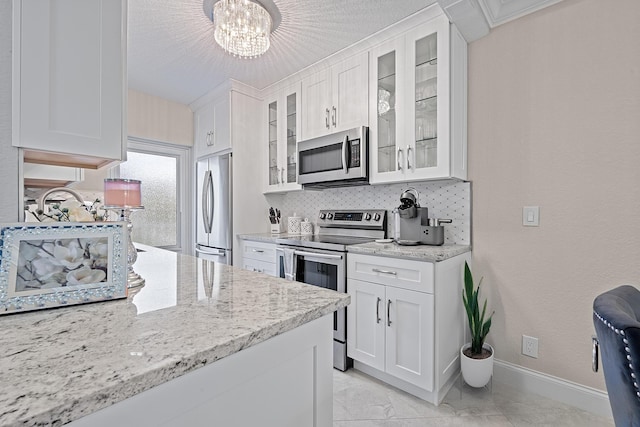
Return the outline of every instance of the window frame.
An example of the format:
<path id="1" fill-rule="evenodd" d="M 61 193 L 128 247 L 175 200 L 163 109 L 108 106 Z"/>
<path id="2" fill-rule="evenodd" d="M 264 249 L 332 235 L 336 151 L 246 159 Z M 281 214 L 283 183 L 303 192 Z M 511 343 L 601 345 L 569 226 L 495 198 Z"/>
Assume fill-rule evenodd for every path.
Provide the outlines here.
<path id="1" fill-rule="evenodd" d="M 177 181 L 176 196 L 177 203 L 176 226 L 176 245 L 160 246 L 156 246 L 159 248 L 182 253 L 190 253 L 193 243 L 191 235 L 193 211 L 190 201 L 190 189 L 192 186 L 192 175 L 190 167 L 191 161 L 191 147 L 143 138 L 128 136 L 127 152 L 134 152 L 143 154 L 158 155 L 176 158 L 176 177 Z M 113 178 L 119 178 L 120 172 L 120 165 L 111 169 L 110 176 Z"/>

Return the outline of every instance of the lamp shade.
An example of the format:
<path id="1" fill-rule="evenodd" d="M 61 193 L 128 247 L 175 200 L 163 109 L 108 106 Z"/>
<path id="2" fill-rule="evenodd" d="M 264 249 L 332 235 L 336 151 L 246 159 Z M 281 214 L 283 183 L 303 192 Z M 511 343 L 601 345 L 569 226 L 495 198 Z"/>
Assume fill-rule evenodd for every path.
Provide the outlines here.
<path id="1" fill-rule="evenodd" d="M 127 208 L 134 208 L 141 207 L 141 181 L 129 179 L 104 179 L 104 205 L 107 206 Z"/>

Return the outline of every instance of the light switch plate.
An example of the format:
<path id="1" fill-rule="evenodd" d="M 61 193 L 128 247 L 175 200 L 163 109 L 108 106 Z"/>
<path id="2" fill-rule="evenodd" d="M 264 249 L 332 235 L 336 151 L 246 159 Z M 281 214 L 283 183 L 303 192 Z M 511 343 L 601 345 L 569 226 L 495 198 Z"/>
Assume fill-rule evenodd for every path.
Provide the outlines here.
<path id="1" fill-rule="evenodd" d="M 539 226 L 539 206 L 523 206 L 523 226 Z"/>

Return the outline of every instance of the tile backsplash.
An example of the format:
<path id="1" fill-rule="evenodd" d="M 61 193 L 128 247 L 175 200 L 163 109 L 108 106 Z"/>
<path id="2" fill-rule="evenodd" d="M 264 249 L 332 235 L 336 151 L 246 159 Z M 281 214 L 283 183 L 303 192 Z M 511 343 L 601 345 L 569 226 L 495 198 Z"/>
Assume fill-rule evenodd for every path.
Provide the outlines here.
<path id="1" fill-rule="evenodd" d="M 270 206 L 281 209 L 285 225 L 286 218 L 294 214 L 308 219 L 315 224 L 319 209 L 387 209 L 388 233 L 390 237 L 394 236 L 395 231 L 393 210 L 400 205 L 400 196 L 403 191 L 412 187 L 418 191 L 420 206 L 428 208 L 428 214 L 430 218 L 447 218 L 453 220 L 452 224 L 445 224 L 445 243 L 470 244 L 471 229 L 471 183 L 456 181 L 431 181 L 406 184 L 377 185 L 330 189 L 320 191 L 308 190 L 299 191 L 282 194 L 271 194 L 265 196 Z"/>

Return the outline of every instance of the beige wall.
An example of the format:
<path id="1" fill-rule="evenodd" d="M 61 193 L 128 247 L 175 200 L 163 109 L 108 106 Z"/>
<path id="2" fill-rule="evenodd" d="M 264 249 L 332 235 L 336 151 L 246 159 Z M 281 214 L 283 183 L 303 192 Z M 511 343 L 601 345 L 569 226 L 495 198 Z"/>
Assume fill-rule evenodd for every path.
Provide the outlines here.
<path id="1" fill-rule="evenodd" d="M 193 146 L 193 114 L 189 106 L 130 89 L 128 89 L 128 135 L 152 140 L 189 146 Z"/>
<path id="2" fill-rule="evenodd" d="M 596 295 L 623 282 L 640 286 L 640 27 L 640 2 L 633 0 L 606 2 L 595 0 L 566 0 L 561 3 L 499 27 L 469 46 L 469 168 L 473 192 L 473 268 L 476 276 L 484 276 L 484 291 L 496 312 L 489 341 L 496 346 L 496 358 L 604 391 L 603 373 L 591 373 L 592 301 Z M 540 205 L 541 225 L 537 228 L 521 226 L 523 205 Z M 521 356 L 521 334 L 539 337 L 539 359 Z"/>

